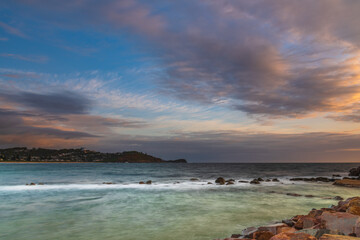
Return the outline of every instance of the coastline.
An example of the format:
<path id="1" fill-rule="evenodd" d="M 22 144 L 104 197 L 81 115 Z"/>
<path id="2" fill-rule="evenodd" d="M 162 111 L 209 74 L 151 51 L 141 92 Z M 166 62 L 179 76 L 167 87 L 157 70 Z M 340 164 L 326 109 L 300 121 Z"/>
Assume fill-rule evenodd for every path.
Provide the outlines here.
<path id="1" fill-rule="evenodd" d="M 289 219 L 284 219 L 280 221 L 260 226 L 253 226 L 242 230 L 241 234 L 232 234 L 231 237 L 223 239 L 215 239 L 218 240 L 289 240 L 342 240 L 353 240 L 360 239 L 360 197 L 358 196 L 339 201 L 337 205 L 333 205 L 327 208 L 316 209 L 314 208 L 308 213 L 304 215 L 296 215 Z"/>

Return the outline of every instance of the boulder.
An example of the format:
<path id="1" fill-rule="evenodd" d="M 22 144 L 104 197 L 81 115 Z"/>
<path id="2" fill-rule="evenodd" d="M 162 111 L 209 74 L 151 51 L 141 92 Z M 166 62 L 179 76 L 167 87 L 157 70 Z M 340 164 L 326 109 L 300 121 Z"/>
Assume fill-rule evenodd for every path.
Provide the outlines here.
<path id="1" fill-rule="evenodd" d="M 349 176 L 360 176 L 360 167 L 356 167 L 358 168 L 352 168 L 349 172 Z"/>
<path id="2" fill-rule="evenodd" d="M 256 179 L 260 182 L 261 181 L 265 181 L 263 179 L 259 177 L 259 178 Z"/>
<path id="3" fill-rule="evenodd" d="M 237 182 L 242 183 L 249 183 L 249 181 L 240 180 Z"/>
<path id="4" fill-rule="evenodd" d="M 258 228 L 259 231 L 268 231 L 272 233 L 274 234 L 272 235 L 277 235 L 275 234 L 280 233 L 280 229 L 285 227 L 289 227 L 286 224 L 282 223 L 278 223 L 276 224 L 269 225 L 263 226 Z"/>
<path id="5" fill-rule="evenodd" d="M 286 220 L 282 220 L 282 223 L 285 223 L 287 226 L 292 227 L 294 226 L 295 222 L 293 220 L 289 219 L 284 219 Z"/>
<path id="6" fill-rule="evenodd" d="M 254 233 L 253 238 L 257 240 L 268 240 L 274 236 L 274 234 L 268 231 L 258 231 Z"/>
<path id="7" fill-rule="evenodd" d="M 214 184 L 212 182 L 208 182 L 207 184 Z"/>
<path id="8" fill-rule="evenodd" d="M 149 180 L 145 183 L 148 184 L 152 184 L 152 182 L 153 181 Z"/>
<path id="9" fill-rule="evenodd" d="M 315 210 L 311 210 L 308 214 L 307 216 L 310 217 L 315 218 L 321 216 L 323 212 L 323 210 L 319 210 L 313 209 Z"/>
<path id="10" fill-rule="evenodd" d="M 354 179 L 344 179 L 340 180 L 336 180 L 333 184 L 334 185 L 348 187 L 360 188 L 360 180 Z"/>
<path id="11" fill-rule="evenodd" d="M 359 238 L 355 237 L 340 235 L 333 235 L 329 234 L 325 234 L 320 237 L 320 240 L 359 240 Z"/>
<path id="12" fill-rule="evenodd" d="M 145 184 L 145 182 L 141 181 L 140 180 L 139 184 Z"/>
<path id="13" fill-rule="evenodd" d="M 272 181 L 274 182 L 278 182 L 280 181 L 276 178 L 273 178 Z"/>
<path id="14" fill-rule="evenodd" d="M 323 227 L 323 228 L 331 230 L 336 230 L 345 234 L 346 235 L 348 235 L 356 232 L 356 228 L 358 221 L 359 223 L 360 218 L 359 216 L 348 213 L 340 212 L 324 212 L 320 217 L 321 223 Z M 359 229 L 359 234 L 360 232 L 360 227 Z"/>
<path id="15" fill-rule="evenodd" d="M 315 237 L 305 233 L 281 233 L 272 237 L 270 240 L 316 240 L 316 238 Z"/>
<path id="16" fill-rule="evenodd" d="M 258 230 L 256 227 L 251 227 L 247 228 L 243 230 L 242 231 L 242 235 L 246 238 L 253 238 L 253 234 Z"/>
<path id="17" fill-rule="evenodd" d="M 346 211 L 346 212 L 351 214 L 360 216 L 360 206 L 349 206 L 349 207 Z"/>
<path id="18" fill-rule="evenodd" d="M 225 179 L 221 177 L 220 177 L 216 179 L 215 182 L 216 183 L 221 184 L 219 185 L 224 185 L 225 183 Z"/>
<path id="19" fill-rule="evenodd" d="M 260 184 L 260 181 L 257 179 L 252 179 L 254 180 L 250 181 L 250 184 Z"/>
<path id="20" fill-rule="evenodd" d="M 282 227 L 284 228 L 280 228 L 278 234 L 281 233 L 295 233 L 296 231 L 296 229 L 292 227 Z"/>

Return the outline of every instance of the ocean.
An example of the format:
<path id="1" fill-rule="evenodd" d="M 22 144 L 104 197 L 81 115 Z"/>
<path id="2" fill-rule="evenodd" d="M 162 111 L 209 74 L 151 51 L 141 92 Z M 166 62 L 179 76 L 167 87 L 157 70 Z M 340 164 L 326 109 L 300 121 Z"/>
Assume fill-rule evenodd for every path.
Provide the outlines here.
<path id="1" fill-rule="evenodd" d="M 0 163 L 0 240 L 124 240 L 136 239 L 159 240 L 205 240 L 228 237 L 234 233 L 240 233 L 242 229 L 285 219 L 297 214 L 307 213 L 313 208 L 327 207 L 338 202 L 330 198 L 337 196 L 345 197 L 360 196 L 360 190 L 335 186 L 330 183 L 296 182 L 288 181 L 293 177 L 314 177 L 321 176 L 330 177 L 334 174 L 346 176 L 349 169 L 360 164 L 220 164 L 176 164 L 168 163 L 146 164 L 94 163 Z M 258 185 L 237 182 L 241 180 L 250 180 L 257 177 L 265 178 L 278 178 L 281 182 L 263 182 Z M 236 180 L 235 185 L 224 185 L 206 184 L 214 181 L 218 177 L 231 178 Z M 303 195 L 315 195 L 311 198 L 302 196 L 298 197 L 286 195 L 288 193 L 295 193 Z M 152 185 L 139 185 L 139 181 L 152 180 Z M 32 182 L 45 185 L 26 186 Z M 102 184 L 109 181 L 116 184 Z M 200 181 L 190 181 L 196 177 Z"/>

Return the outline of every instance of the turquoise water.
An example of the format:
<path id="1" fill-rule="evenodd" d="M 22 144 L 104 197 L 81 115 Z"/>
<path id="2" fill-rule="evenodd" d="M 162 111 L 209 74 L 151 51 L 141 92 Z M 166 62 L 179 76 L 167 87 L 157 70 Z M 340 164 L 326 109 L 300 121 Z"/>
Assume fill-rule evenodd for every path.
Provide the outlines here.
<path id="1" fill-rule="evenodd" d="M 89 240 L 102 239 L 174 239 L 201 240 L 227 237 L 233 233 L 239 233 L 243 228 L 279 220 L 307 212 L 313 208 L 327 207 L 337 201 L 323 198 L 338 196 L 347 197 L 360 195 L 360 190 L 333 186 L 329 183 L 315 183 L 291 182 L 287 179 L 296 176 L 330 176 L 334 174 L 346 175 L 347 171 L 357 164 L 104 164 L 100 163 L 62 164 L 5 164 L 0 164 L 0 239 L 18 240 L 79 239 Z M 246 180 L 258 177 L 276 177 L 280 179 L 280 183 L 271 182 L 254 185 L 243 183 L 228 186 L 208 185 L 208 181 L 213 182 L 219 176 L 241 180 Z M 315 198 L 286 196 L 288 192 L 302 194 L 313 194 Z M 153 180 L 153 185 L 139 185 L 138 181 Z M 44 183 L 44 185 L 26 186 L 29 182 Z M 117 184 L 105 185 L 101 182 L 113 182 Z M 194 177 L 201 180 L 194 182 L 189 179 Z"/>

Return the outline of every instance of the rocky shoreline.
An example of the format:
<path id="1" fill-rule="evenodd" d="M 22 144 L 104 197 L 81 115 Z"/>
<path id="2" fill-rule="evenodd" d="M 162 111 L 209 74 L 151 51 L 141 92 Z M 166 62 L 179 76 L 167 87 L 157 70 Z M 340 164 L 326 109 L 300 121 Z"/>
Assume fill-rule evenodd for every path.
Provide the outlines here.
<path id="1" fill-rule="evenodd" d="M 289 219 L 285 219 L 279 222 L 263 226 L 246 228 L 239 234 L 234 234 L 229 238 L 221 239 L 224 240 L 301 240 L 343 240 L 360 239 L 360 197 L 355 197 L 349 198 L 344 201 L 341 197 L 337 196 L 334 200 L 340 200 L 337 205 L 333 205 L 329 208 L 313 209 L 306 215 L 296 215 Z M 333 185 L 348 187 L 360 187 L 360 167 L 349 170 L 349 177 L 343 177 L 342 180 L 340 175 L 333 175 L 332 178 L 321 177 L 313 178 L 293 178 L 289 181 L 323 182 L 333 182 Z M 262 179 L 255 179 L 249 183 L 260 184 Z M 286 194 L 293 196 L 302 196 L 297 194 Z"/>
<path id="2" fill-rule="evenodd" d="M 337 205 L 334 205 L 328 208 L 312 209 L 307 215 L 297 215 L 289 219 L 285 219 L 279 222 L 273 224 L 256 227 L 250 227 L 245 229 L 239 234 L 233 234 L 230 238 L 226 238 L 222 240 L 247 240 L 251 239 L 256 240 L 298 240 L 302 239 L 307 240 L 314 240 L 318 239 L 323 240 L 341 240 L 360 239 L 360 197 L 353 197 L 343 201 L 339 201 Z"/>

